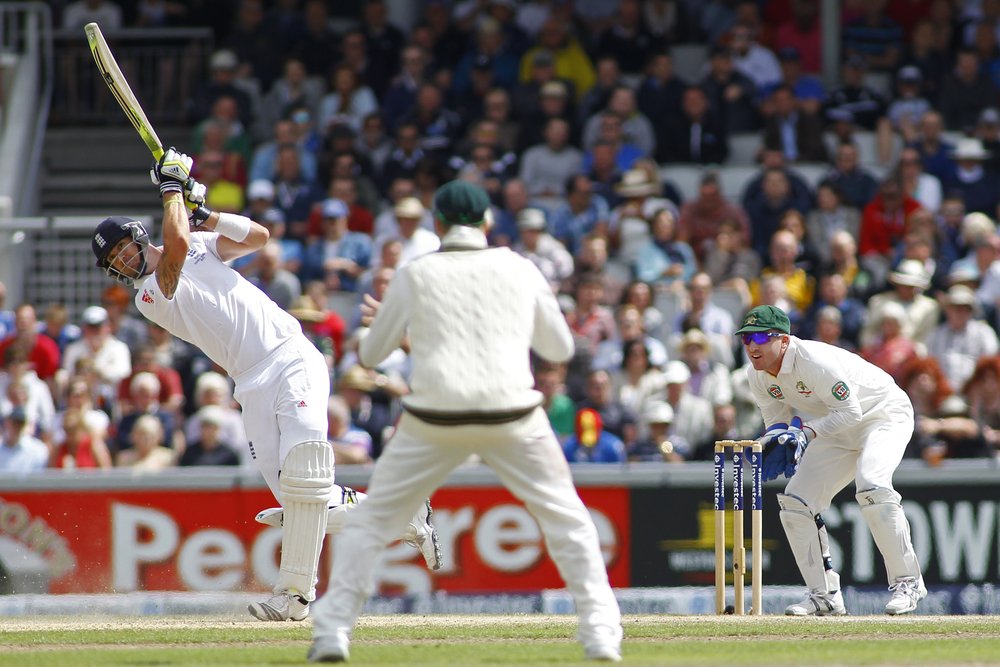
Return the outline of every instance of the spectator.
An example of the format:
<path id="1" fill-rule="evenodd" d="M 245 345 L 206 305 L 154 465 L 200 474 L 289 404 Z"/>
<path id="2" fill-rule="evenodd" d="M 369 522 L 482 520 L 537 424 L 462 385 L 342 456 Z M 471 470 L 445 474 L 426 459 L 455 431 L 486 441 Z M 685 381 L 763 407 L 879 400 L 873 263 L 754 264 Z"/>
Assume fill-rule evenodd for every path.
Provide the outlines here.
<path id="1" fill-rule="evenodd" d="M 593 87 L 581 100 L 577 110 L 578 119 L 583 122 L 605 109 L 614 90 L 625 84 L 618 61 L 613 55 L 607 54 L 597 58 L 595 62 L 596 81 Z M 644 109 L 641 100 L 638 104 L 639 111 L 652 120 L 655 116 L 651 117 Z"/>
<path id="2" fill-rule="evenodd" d="M 293 110 L 304 109 L 314 118 L 318 116 L 319 109 L 324 90 L 324 82 L 320 77 L 310 76 L 304 63 L 295 57 L 288 57 L 284 64 L 284 75 L 276 80 L 262 100 L 259 122 L 264 128 L 271 128 L 283 118 L 288 118 Z"/>
<path id="3" fill-rule="evenodd" d="M 961 194 L 968 211 L 978 211 L 992 217 L 997 215 L 1000 198 L 996 186 L 998 175 L 988 167 L 987 161 L 991 156 L 978 138 L 964 138 L 959 140 L 952 155 L 956 165 L 953 177 L 945 182 L 945 187 Z"/>
<path id="4" fill-rule="evenodd" d="M 920 448 L 920 455 L 929 466 L 939 465 L 942 459 L 969 458 L 992 458 L 995 454 L 995 450 L 986 440 L 984 431 L 970 415 L 969 404 L 958 394 L 950 396 L 943 400 L 934 418 L 922 417 L 917 423 L 916 431 L 921 437 L 917 443 Z"/>
<path id="5" fill-rule="evenodd" d="M 885 114 L 886 104 L 882 96 L 864 83 L 864 76 L 868 68 L 868 62 L 858 54 L 847 57 L 841 69 L 841 85 L 830 91 L 823 105 L 824 114 L 829 119 L 848 113 L 855 123 L 866 130 L 875 130 L 879 121 Z"/>
<path id="6" fill-rule="evenodd" d="M 415 104 L 400 122 L 411 122 L 416 124 L 421 147 L 426 154 L 444 159 L 449 155 L 458 138 L 462 123 L 461 118 L 454 112 L 443 106 L 444 99 L 442 91 L 433 84 L 425 83 L 418 90 Z"/>
<path id="7" fill-rule="evenodd" d="M 194 386 L 193 395 L 193 414 L 184 422 L 184 438 L 186 442 L 195 443 L 201 435 L 201 420 L 206 414 L 218 416 L 220 421 L 219 430 L 219 440 L 230 445 L 246 464 L 250 455 L 247 436 L 240 411 L 234 405 L 231 382 L 224 376 L 214 371 L 206 371 L 199 376 Z M 202 412 L 209 407 L 214 409 L 209 412 Z"/>
<path id="8" fill-rule="evenodd" d="M 881 183 L 878 194 L 862 209 L 859 237 L 859 254 L 871 262 L 884 261 L 891 257 L 902 239 L 907 219 L 913 212 L 920 208 L 920 204 L 904 192 L 898 179 L 890 176 Z"/>
<path id="9" fill-rule="evenodd" d="M 283 267 L 281 251 L 281 247 L 277 241 L 271 240 L 258 252 L 258 260 L 254 272 L 247 276 L 248 280 L 262 291 L 284 310 L 288 310 L 292 304 L 301 294 L 301 283 L 295 275 Z"/>
<path id="10" fill-rule="evenodd" d="M 797 100 L 791 87 L 786 84 L 776 86 L 770 96 L 768 106 L 771 112 L 765 122 L 764 135 L 764 144 L 769 148 L 782 151 L 789 162 L 826 162 L 828 158 L 822 135 L 823 124 L 816 113 L 807 111 L 803 103 Z"/>
<path id="11" fill-rule="evenodd" d="M 287 237 L 302 242 L 306 241 L 307 222 L 312 205 L 321 198 L 321 192 L 315 181 L 306 177 L 302 170 L 298 148 L 294 146 L 279 146 L 276 161 L 274 185 L 275 189 L 275 205 L 284 215 L 287 226 Z"/>
<path id="12" fill-rule="evenodd" d="M 478 68 L 491 73 L 492 85 L 510 90 L 517 83 L 519 63 L 517 55 L 509 51 L 506 45 L 501 25 L 494 18 L 485 18 L 480 21 L 475 33 L 474 46 L 465 53 L 455 66 L 452 85 L 456 95 L 464 96 L 473 89 L 474 70 Z"/>
<path id="13" fill-rule="evenodd" d="M 167 410 L 172 412 L 179 419 L 185 399 L 180 375 L 174 368 L 160 364 L 156 356 L 156 349 L 147 344 L 132 351 L 130 374 L 119 381 L 115 389 L 119 408 L 123 412 L 130 412 L 134 408 L 130 391 L 132 379 L 139 373 L 145 372 L 155 374 L 160 384 L 160 393 L 157 401 Z"/>
<path id="14" fill-rule="evenodd" d="M 836 147 L 834 166 L 824 178 L 824 182 L 829 183 L 836 186 L 842 196 L 843 205 L 862 211 L 878 194 L 879 185 L 875 178 L 866 170 L 860 166 L 859 160 L 858 149 L 855 145 L 848 143 L 842 143 Z"/>
<path id="15" fill-rule="evenodd" d="M 858 348 L 860 336 L 865 317 L 865 307 L 863 302 L 850 296 L 845 278 L 841 273 L 829 272 L 822 275 L 819 279 L 816 300 L 805 314 L 801 331 L 802 337 L 818 339 L 819 317 L 825 308 L 834 308 L 838 314 L 838 338 L 841 338 L 852 347 Z"/>
<path id="16" fill-rule="evenodd" d="M 552 233 L 574 255 L 579 251 L 584 237 L 592 233 L 607 234 L 610 212 L 607 201 L 600 194 L 595 194 L 593 186 L 588 178 L 582 172 L 567 178 L 565 188 L 565 202 L 557 207 L 551 218 Z"/>
<path id="17" fill-rule="evenodd" d="M 346 65 L 355 73 L 357 80 L 364 83 L 374 94 L 377 99 L 381 99 L 385 92 L 397 66 L 397 60 L 390 63 L 375 60 L 369 57 L 370 47 L 362 28 L 356 28 L 346 31 L 341 37 L 341 58 L 338 65 Z"/>
<path id="18" fill-rule="evenodd" d="M 190 123 L 198 123 L 209 117 L 217 100 L 223 97 L 231 98 L 235 104 L 236 114 L 242 128 L 250 128 L 255 121 L 255 113 L 254 100 L 243 81 L 238 78 L 239 59 L 233 51 L 224 49 L 215 52 L 209 59 L 209 81 L 202 86 L 189 104 L 188 119 Z"/>
<path id="19" fill-rule="evenodd" d="M 934 104 L 938 101 L 942 81 L 947 72 L 949 59 L 946 51 L 940 50 L 935 42 L 935 35 L 937 28 L 934 22 L 928 18 L 922 18 L 914 24 L 908 41 L 904 44 L 904 48 L 900 63 L 904 66 L 915 66 L 921 73 L 922 77 L 921 94 Z M 952 26 L 949 22 L 941 28 L 951 31 Z M 946 4 L 938 2 L 933 4 L 939 5 Z"/>
<path id="20" fill-rule="evenodd" d="M 698 84 L 706 92 L 709 107 L 719 112 L 724 130 L 728 134 L 751 132 L 761 128 L 756 95 L 756 87 L 753 80 L 735 68 L 730 50 L 723 45 L 711 45 L 707 72 Z M 668 107 L 658 107 L 671 109 L 680 108 L 680 95 L 683 91 L 683 84 L 674 79 L 675 85 L 681 89 L 676 94 L 677 99 Z M 666 139 L 658 135 L 658 144 L 662 145 Z M 670 117 L 673 112 L 661 116 L 665 119 Z M 658 100 L 655 108 L 666 100 Z M 662 124 L 656 126 L 661 129 Z M 654 115 L 649 117 L 660 118 Z"/>
<path id="21" fill-rule="evenodd" d="M 208 405 L 202 408 L 196 413 L 199 417 L 198 436 L 189 443 L 178 461 L 178 466 L 239 466 L 240 461 L 231 444 L 221 439 L 221 430 L 224 420 L 222 409 L 217 406 Z"/>
<path id="22" fill-rule="evenodd" d="M 860 217 L 857 209 L 844 203 L 841 190 L 832 182 L 824 180 L 817 188 L 817 206 L 808 212 L 806 219 L 806 237 L 811 246 L 818 250 L 823 265 L 828 265 L 831 260 L 831 242 L 836 232 L 845 231 L 856 239 L 860 225 Z"/>
<path id="23" fill-rule="evenodd" d="M 343 397 L 334 394 L 329 398 L 327 411 L 329 424 L 328 433 L 328 439 L 334 450 L 335 461 L 337 465 L 367 464 L 373 462 L 372 451 L 372 437 L 368 432 L 354 425 L 351 421 L 351 414 L 349 406 Z"/>
<path id="24" fill-rule="evenodd" d="M 805 218 L 802 213 L 793 209 L 784 213 L 779 222 L 779 230 L 785 230 L 791 232 L 795 238 L 797 245 L 795 264 L 813 276 L 821 265 L 818 250 L 812 245 L 811 240 L 807 238 Z"/>
<path id="25" fill-rule="evenodd" d="M 572 399 L 566 394 L 565 382 L 566 370 L 565 365 L 545 362 L 537 364 L 534 372 L 535 382 L 535 389 L 542 394 L 542 406 L 545 410 L 554 431 L 562 443 L 574 432 L 574 423 L 576 412 L 576 406 Z"/>
<path id="26" fill-rule="evenodd" d="M 861 356 L 888 373 L 896 380 L 900 380 L 903 367 L 918 356 L 918 349 L 914 343 L 904 332 L 904 325 L 907 320 L 907 315 L 902 305 L 894 303 L 887 303 L 879 310 L 877 318 L 873 318 L 873 324 L 878 329 L 871 342 L 863 347 L 860 352 Z"/>
<path id="27" fill-rule="evenodd" d="M 976 51 L 963 47 L 956 56 L 954 70 L 943 79 L 938 108 L 948 130 L 963 131 L 971 130 L 975 127 L 979 114 L 988 107 L 996 106 L 998 92 L 998 88 L 986 73 L 982 71 L 982 65 Z"/>
<path id="28" fill-rule="evenodd" d="M 575 309 L 567 315 L 567 320 L 572 331 L 583 337 L 589 342 L 591 350 L 595 350 L 601 342 L 615 337 L 615 325 L 613 315 L 602 303 L 605 297 L 604 286 L 599 275 L 594 273 L 582 274 L 578 281 L 575 290 Z"/>
<path id="29" fill-rule="evenodd" d="M 225 173 L 226 167 L 226 157 L 221 151 L 206 151 L 201 154 L 197 178 L 207 189 L 205 202 L 212 210 L 231 213 L 238 213 L 246 206 L 244 188 L 240 183 L 230 179 Z"/>
<path id="30" fill-rule="evenodd" d="M 362 6 L 361 19 L 361 30 L 367 46 L 367 56 L 369 61 L 368 72 L 378 75 L 373 78 L 376 83 L 375 90 L 380 99 L 384 99 L 389 80 L 398 72 L 401 51 L 406 41 L 406 37 L 401 30 L 389 21 L 385 0 L 369 0 Z"/>
<path id="31" fill-rule="evenodd" d="M 706 239 L 704 247 L 708 248 L 702 263 L 704 271 L 710 278 L 711 282 L 727 288 L 733 289 L 745 296 L 749 302 L 749 282 L 759 276 L 762 263 L 761 258 L 755 251 L 747 246 L 747 234 L 745 225 L 734 218 L 723 218 L 719 223 L 714 239 Z"/>
<path id="32" fill-rule="evenodd" d="M 575 106 L 570 82 L 557 77 L 555 69 L 555 58 L 549 50 L 540 50 L 535 52 L 531 60 L 529 78 L 516 84 L 510 91 L 511 115 L 526 128 L 545 115 L 552 116 L 552 112 L 544 113 L 543 108 L 542 90 L 546 91 L 548 97 L 559 97 L 559 116 L 572 123 L 574 131 L 573 135 L 575 144 L 577 137 L 577 126 L 575 118 L 570 118 Z M 555 106 L 554 101 L 550 99 L 550 106 Z"/>
<path id="33" fill-rule="evenodd" d="M 693 250 L 686 242 L 679 240 L 675 214 L 665 207 L 654 213 L 649 222 L 651 234 L 649 240 L 639 247 L 634 266 L 635 275 L 640 280 L 656 285 L 676 288 L 687 283 L 697 270 L 697 263 Z"/>
<path id="34" fill-rule="evenodd" d="M 82 411 L 70 409 L 64 413 L 62 421 L 62 436 L 57 441 L 57 446 L 51 451 L 48 467 L 67 470 L 100 468 L 105 470 L 113 465 L 104 439 L 95 439 Z"/>
<path id="35" fill-rule="evenodd" d="M 53 430 L 53 442 L 62 442 L 66 437 L 65 429 L 63 424 L 66 414 L 73 412 L 82 420 L 92 444 L 96 448 L 107 448 L 107 443 L 109 436 L 110 420 L 107 413 L 95 407 L 91 387 L 83 376 L 73 376 L 69 380 L 65 394 L 65 408 L 62 412 L 57 413 Z"/>
<path id="36" fill-rule="evenodd" d="M 731 404 L 733 399 L 733 387 L 731 382 L 729 369 L 722 363 L 711 359 L 712 345 L 708 336 L 698 328 L 691 328 L 684 333 L 677 346 L 679 359 L 687 365 L 690 375 L 688 382 L 688 390 L 694 395 L 706 399 L 713 405 Z"/>
<path id="37" fill-rule="evenodd" d="M 0 374 L 0 415 L 8 412 L 16 406 L 24 410 L 30 432 L 48 444 L 53 443 L 53 431 L 55 412 L 53 397 L 48 385 L 37 377 L 31 367 L 27 348 L 22 345 L 12 345 L 6 349 L 2 360 L 3 364 Z"/>
<path id="38" fill-rule="evenodd" d="M 649 401 L 662 393 L 665 387 L 664 375 L 660 367 L 652 362 L 650 350 L 640 332 L 640 336 L 625 338 L 619 345 L 620 362 L 618 366 L 608 370 L 612 378 L 614 395 L 623 408 L 636 417 L 643 414 Z M 644 438 L 648 435 L 644 423 L 638 422 L 637 438 Z M 664 364 L 666 360 L 665 352 L 661 351 Z M 636 312 L 630 316 L 635 318 Z"/>
<path id="39" fill-rule="evenodd" d="M 605 370 L 591 370 L 587 376 L 585 387 L 585 398 L 578 404 L 579 410 L 588 409 L 596 411 L 600 416 L 604 429 L 620 439 L 627 445 L 635 441 L 637 430 L 637 416 L 623 405 L 616 395 L 611 375 Z"/>
<path id="40" fill-rule="evenodd" d="M 674 421 L 671 435 L 676 435 L 687 443 L 702 442 L 708 438 L 713 428 L 713 412 L 711 402 L 690 392 L 688 386 L 691 376 L 690 368 L 683 361 L 673 360 L 668 363 L 665 370 L 666 392 L 666 400 L 672 407 L 674 414 Z"/>
<path id="41" fill-rule="evenodd" d="M 760 193 L 745 203 L 744 207 L 750 220 L 753 249 L 762 257 L 768 255 L 771 238 L 778 229 L 781 218 L 791 209 L 804 213 L 807 209 L 797 202 L 793 194 L 791 184 L 785 172 L 777 168 L 770 168 L 765 171 Z"/>
<path id="42" fill-rule="evenodd" d="M 165 432 L 162 424 L 155 415 L 145 414 L 138 418 L 130 431 L 129 438 L 130 448 L 118 451 L 115 457 L 116 466 L 125 467 L 130 467 L 136 470 L 151 472 L 173 467 L 175 459 L 175 452 L 164 445 L 165 441 Z"/>
<path id="43" fill-rule="evenodd" d="M 619 116 L 609 111 L 600 113 L 598 128 L 598 137 L 591 149 L 585 152 L 583 164 L 583 171 L 588 172 L 598 169 L 598 153 L 602 146 L 609 147 L 612 157 L 612 162 L 609 177 L 604 180 L 611 181 L 619 174 L 632 168 L 637 160 L 643 156 L 642 150 L 638 147 L 625 141 L 622 129 L 622 122 Z"/>
<path id="44" fill-rule="evenodd" d="M 91 306 L 83 310 L 81 317 L 82 325 L 82 339 L 68 346 L 62 361 L 62 367 L 65 373 L 72 374 L 78 360 L 83 357 L 92 358 L 101 381 L 111 388 L 116 388 L 119 382 L 131 374 L 131 354 L 126 344 L 112 336 L 107 310 L 100 306 Z"/>
<path id="45" fill-rule="evenodd" d="M 0 342 L 0 357 L 6 354 L 7 349 L 16 344 L 23 347 L 26 351 L 33 370 L 39 378 L 51 384 L 59 367 L 60 359 L 60 353 L 57 344 L 50 337 L 38 333 L 38 324 L 36 312 L 33 305 L 25 303 L 18 306 L 14 311 L 14 329 L 7 337 Z"/>
<path id="46" fill-rule="evenodd" d="M 43 323 L 41 323 L 39 332 L 55 341 L 61 354 L 65 352 L 66 346 L 80 338 L 82 332 L 79 326 L 69 322 L 69 310 L 63 303 L 52 303 L 47 306 L 43 315 Z M 9 330 L 13 332 L 13 319 Z"/>
<path id="47" fill-rule="evenodd" d="M 180 454 L 184 450 L 184 434 L 177 429 L 177 417 L 171 412 L 163 408 L 159 402 L 160 384 L 154 373 L 144 372 L 136 375 L 131 381 L 130 392 L 132 399 L 131 409 L 120 418 L 115 428 L 115 440 L 109 443 L 115 456 L 132 446 L 131 432 L 140 418 L 144 416 L 151 416 L 161 424 L 160 443 L 167 443 Z"/>
<path id="48" fill-rule="evenodd" d="M 812 303 L 814 297 L 815 279 L 804 270 L 796 266 L 795 261 L 798 250 L 798 243 L 794 235 L 786 230 L 777 230 L 771 238 L 769 253 L 770 263 L 762 270 L 760 279 L 751 283 L 750 288 L 752 305 L 759 305 L 763 302 L 761 294 L 761 282 L 773 276 L 781 277 L 785 284 L 785 291 L 795 310 L 802 312 L 806 311 Z"/>
<path id="49" fill-rule="evenodd" d="M 684 461 L 684 454 L 690 453 L 690 446 L 678 436 L 669 434 L 674 420 L 674 412 L 669 404 L 661 400 L 647 402 L 645 411 L 642 415 L 642 421 L 648 430 L 647 435 L 632 446 L 628 451 L 629 461 L 648 461 L 676 463 Z"/>
<path id="50" fill-rule="evenodd" d="M 575 432 L 564 442 L 563 447 L 567 460 L 572 463 L 623 463 L 627 461 L 626 447 L 622 440 L 617 436 L 604 429 L 600 413 L 595 409 L 583 408 L 577 412 L 575 422 Z"/>
<path id="51" fill-rule="evenodd" d="M 337 385 L 337 394 L 344 398 L 350 410 L 352 423 L 368 433 L 372 440 L 372 457 L 377 459 L 382 450 L 384 434 L 390 430 L 393 422 L 388 402 L 381 400 L 375 400 L 377 387 L 375 379 L 372 372 L 359 366 L 351 366 L 341 376 Z M 380 376 L 384 386 L 385 382 L 384 376 Z"/>
<path id="52" fill-rule="evenodd" d="M 941 114 L 936 111 L 929 111 L 922 117 L 918 136 L 908 138 L 910 145 L 919 153 L 925 171 L 939 179 L 943 185 L 954 180 L 956 166 L 953 156 L 955 146 L 943 138 L 943 120 Z"/>
<path id="53" fill-rule="evenodd" d="M 315 181 L 317 174 L 317 163 L 316 156 L 298 141 L 295 123 L 288 119 L 280 119 L 273 124 L 273 139 L 262 143 L 255 148 L 249 172 L 251 183 L 258 181 L 271 182 L 277 175 L 277 161 L 279 149 L 286 146 L 294 147 L 297 152 L 300 172 L 306 181 Z"/>
<path id="54" fill-rule="evenodd" d="M 860 341 L 863 348 L 871 345 L 876 337 L 882 311 L 893 304 L 902 307 L 901 332 L 902 336 L 916 343 L 923 344 L 937 325 L 940 314 L 938 303 L 932 298 L 921 293 L 930 285 L 929 277 L 921 262 L 914 260 L 907 260 L 900 263 L 896 270 L 889 274 L 889 282 L 893 287 L 892 291 L 875 295 L 868 302 L 864 326 L 862 330 Z"/>
<path id="55" fill-rule="evenodd" d="M 418 165 L 427 155 L 420 145 L 420 130 L 416 123 L 410 122 L 400 123 L 396 130 L 394 146 L 390 152 L 383 169 L 383 185 L 391 183 L 398 178 L 412 178 Z"/>
<path id="56" fill-rule="evenodd" d="M 651 368 L 662 368 L 669 361 L 666 348 L 659 338 L 646 329 L 643 314 L 637 307 L 630 305 L 621 305 L 616 312 L 616 321 L 617 329 L 614 337 L 602 342 L 597 346 L 591 365 L 593 369 L 606 370 L 613 375 L 617 385 L 621 384 L 621 372 L 627 363 L 628 344 L 632 341 L 637 341 L 644 346 L 644 357 Z M 637 405 L 630 405 L 634 410 Z"/>
<path id="57" fill-rule="evenodd" d="M 230 180 L 246 184 L 246 165 L 251 159 L 253 138 L 249 129 L 241 122 L 235 97 L 223 94 L 213 102 L 209 116 L 195 127 L 192 138 L 193 149 L 203 160 L 206 153 L 217 153 L 223 156 L 223 174 Z M 198 169 L 204 165 L 200 159 L 191 175 L 202 178 Z"/>
<path id="58" fill-rule="evenodd" d="M 570 27 L 554 16 L 550 16 L 543 24 L 538 35 L 538 45 L 528 50 L 521 59 L 520 81 L 530 80 L 530 68 L 536 54 L 540 51 L 547 51 L 551 53 L 555 63 L 555 77 L 571 82 L 578 100 L 590 90 L 595 80 L 595 73 L 590 59 L 580 44 L 569 32 Z"/>
<path id="59" fill-rule="evenodd" d="M 375 245 L 380 250 L 381 245 L 391 238 L 398 238 L 402 244 L 398 266 L 400 267 L 426 254 L 437 251 L 440 246 L 440 240 L 435 233 L 425 228 L 421 224 L 425 214 L 425 209 L 419 200 L 414 197 L 406 197 L 399 201 L 393 209 L 397 224 L 397 228 L 393 236 L 377 239 Z"/>
<path id="60" fill-rule="evenodd" d="M 483 105 L 484 109 L 483 120 L 493 123 L 496 128 L 498 149 L 503 152 L 509 152 L 515 150 L 524 143 L 521 139 L 521 124 L 511 117 L 511 105 L 510 96 L 506 90 L 499 88 L 494 88 L 488 92 L 484 98 Z M 560 114 L 565 105 L 563 99 L 554 99 L 565 96 L 559 95 L 544 95 L 541 103 L 542 113 L 547 117 L 553 117 Z M 565 90 L 561 84 L 556 87 Z M 571 137 L 573 134 L 573 126 L 571 125 Z"/>
<path id="61" fill-rule="evenodd" d="M 526 151 L 521 159 L 519 177 L 526 185 L 529 195 L 533 197 L 561 197 L 565 195 L 564 187 L 567 180 L 582 170 L 583 152 L 569 144 L 569 124 L 564 120 L 552 117 L 545 126 L 545 143 L 533 146 Z"/>
<path id="62" fill-rule="evenodd" d="M 819 19 L 819 6 L 812 0 L 791 0 L 791 16 L 775 28 L 773 43 L 778 50 L 793 48 L 800 54 L 803 71 L 810 74 L 819 74 L 821 70 L 821 49 L 823 42 L 821 23 Z"/>
<path id="63" fill-rule="evenodd" d="M 357 285 L 357 280 L 370 264 L 372 252 L 372 241 L 367 235 L 348 230 L 349 209 L 343 201 L 331 198 L 323 201 L 320 208 L 322 220 L 322 236 L 306 247 L 302 272 L 305 280 L 323 280 L 329 290 L 354 292 Z"/>
<path id="64" fill-rule="evenodd" d="M 419 86 L 426 82 L 429 60 L 427 52 L 418 45 L 411 44 L 404 47 L 402 51 L 400 73 L 394 78 L 386 93 L 381 108 L 381 112 L 385 127 L 390 129 L 395 128 L 398 122 L 414 104 Z"/>
<path id="65" fill-rule="evenodd" d="M 936 177 L 923 171 L 923 164 L 917 151 L 911 147 L 905 147 L 900 154 L 898 166 L 901 184 L 904 192 L 915 200 L 927 211 L 936 214 L 941 207 L 942 199 L 942 184 Z"/>
<path id="66" fill-rule="evenodd" d="M 900 57 L 904 34 L 900 25 L 887 16 L 885 12 L 886 0 L 872 0 L 861 5 L 863 16 L 848 23 L 844 29 L 844 47 L 848 57 L 863 57 L 869 66 L 877 70 L 890 71 L 895 68 Z"/>
<path id="67" fill-rule="evenodd" d="M 676 222 L 678 211 L 673 202 L 661 196 L 662 186 L 655 174 L 646 169 L 638 168 L 627 170 L 616 187 L 616 192 L 623 201 L 610 214 L 610 231 L 612 240 L 618 246 L 617 259 L 625 264 L 633 264 L 637 258 L 639 250 L 650 237 L 650 226 L 648 221 L 659 211 L 664 209 L 670 212 Z"/>
<path id="68" fill-rule="evenodd" d="M 938 360 L 947 379 L 953 387 L 962 387 L 972 376 L 978 362 L 981 358 L 996 355 L 1000 346 L 995 332 L 987 323 L 974 317 L 980 312 L 973 289 L 962 285 L 952 286 L 943 298 L 945 322 L 937 326 L 926 339 L 927 353 Z"/>
<path id="69" fill-rule="evenodd" d="M 651 121 L 637 109 L 635 92 L 627 86 L 620 85 L 612 91 L 605 111 L 588 119 L 585 125 L 583 135 L 583 146 L 585 150 L 591 150 L 598 139 L 602 137 L 601 125 L 606 114 L 614 114 L 619 119 L 624 142 L 637 148 L 642 155 L 652 155 L 656 147 L 656 138 Z"/>
<path id="70" fill-rule="evenodd" d="M 978 362 L 972 375 L 963 388 L 963 392 L 967 399 L 970 417 L 975 420 L 982 433 L 984 440 L 991 450 L 990 455 L 995 456 L 1000 447 L 1000 357 L 996 356 L 982 357 Z"/>
<path id="71" fill-rule="evenodd" d="M 321 133 L 326 135 L 335 124 L 345 124 L 355 131 L 360 130 L 364 117 L 378 110 L 378 103 L 371 88 L 360 80 L 358 74 L 350 65 L 342 64 L 333 70 L 330 83 L 331 92 L 324 96 L 320 103 L 318 114 L 318 126 Z"/>
<path id="72" fill-rule="evenodd" d="M 0 442 L 0 471 L 15 473 L 29 473 L 43 470 L 48 464 L 50 453 L 47 445 L 30 434 L 26 415 L 22 407 L 15 407 L 3 416 L 3 436 Z"/>
<path id="73" fill-rule="evenodd" d="M 525 208 L 517 214 L 520 241 L 513 246 L 514 251 L 527 258 L 538 267 L 542 274 L 552 286 L 554 292 L 558 290 L 559 285 L 571 276 L 573 271 L 573 261 L 572 256 L 563 245 L 546 231 L 547 225 L 545 212 L 537 208 Z"/>
<path id="74" fill-rule="evenodd" d="M 498 207 L 494 210 L 495 216 L 495 222 L 490 234 L 492 244 L 502 246 L 510 246 L 519 239 L 519 231 L 517 225 L 517 217 L 520 212 L 529 207 L 529 200 L 526 184 L 518 178 L 511 178 L 504 184 L 501 197 L 502 207 Z"/>
<path id="75" fill-rule="evenodd" d="M 302 61 L 309 76 L 327 77 L 332 54 L 337 53 L 339 39 L 331 27 L 327 6 L 325 0 L 306 0 L 303 10 L 305 33 L 292 45 L 291 52 L 295 57 Z"/>
<path id="76" fill-rule="evenodd" d="M 722 164 L 729 154 L 728 139 L 723 124 L 709 104 L 709 100 L 704 90 L 694 86 L 686 89 L 683 94 L 681 107 L 682 115 L 675 125 L 667 131 L 665 144 L 659 146 L 656 156 L 659 162 L 690 162 L 702 164 Z"/>
<path id="77" fill-rule="evenodd" d="M 765 89 L 780 82 L 782 77 L 779 63 L 774 53 L 765 46 L 757 42 L 755 38 L 755 28 L 747 24 L 736 24 L 730 32 L 730 47 L 735 68 L 753 81 L 758 90 Z"/>
<path id="78" fill-rule="evenodd" d="M 916 128 L 924 114 L 932 109 L 930 102 L 922 96 L 922 75 L 920 69 L 910 64 L 900 69 L 896 76 L 897 97 L 890 104 L 887 111 L 888 118 L 895 130 L 900 132 L 905 136 L 910 136 L 916 132 Z"/>
<path id="79" fill-rule="evenodd" d="M 622 72 L 628 75 L 636 76 L 640 74 L 657 42 L 653 35 L 646 28 L 643 17 L 643 7 L 639 0 L 624 0 L 618 4 L 615 23 L 602 32 L 596 40 L 595 50 L 599 57 L 609 55 L 615 58 Z"/>

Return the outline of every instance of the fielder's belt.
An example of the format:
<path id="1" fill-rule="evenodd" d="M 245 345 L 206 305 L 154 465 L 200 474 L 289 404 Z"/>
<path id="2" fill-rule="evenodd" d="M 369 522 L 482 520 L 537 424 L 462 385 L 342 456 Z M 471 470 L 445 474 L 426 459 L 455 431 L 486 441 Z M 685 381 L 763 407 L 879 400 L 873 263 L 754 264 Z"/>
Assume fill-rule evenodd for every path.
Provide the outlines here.
<path id="1" fill-rule="evenodd" d="M 515 422 L 531 414 L 538 406 L 533 406 L 518 408 L 513 410 L 500 412 L 493 411 L 487 412 L 472 411 L 462 412 L 447 412 L 427 411 L 404 406 L 405 411 L 416 418 L 426 423 L 441 426 L 486 425 L 495 425 Z"/>

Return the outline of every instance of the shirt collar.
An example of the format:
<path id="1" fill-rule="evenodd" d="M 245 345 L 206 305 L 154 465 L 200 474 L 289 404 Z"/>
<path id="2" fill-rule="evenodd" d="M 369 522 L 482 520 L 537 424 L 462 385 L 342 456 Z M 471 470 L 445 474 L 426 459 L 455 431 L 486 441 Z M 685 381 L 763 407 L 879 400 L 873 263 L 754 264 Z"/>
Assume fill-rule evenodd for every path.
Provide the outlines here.
<path id="1" fill-rule="evenodd" d="M 485 249 L 488 245 L 487 239 L 485 234 L 481 229 L 465 225 L 453 225 L 448 230 L 442 239 L 441 250 L 474 250 Z"/>

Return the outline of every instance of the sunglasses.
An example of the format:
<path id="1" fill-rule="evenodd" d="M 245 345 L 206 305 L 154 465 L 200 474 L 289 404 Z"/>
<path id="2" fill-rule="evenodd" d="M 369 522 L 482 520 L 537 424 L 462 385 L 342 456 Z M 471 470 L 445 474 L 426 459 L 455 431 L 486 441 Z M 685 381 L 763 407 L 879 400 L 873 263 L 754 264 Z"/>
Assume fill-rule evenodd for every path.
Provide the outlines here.
<path id="1" fill-rule="evenodd" d="M 752 343 L 759 345 L 767 343 L 770 338 L 774 338 L 782 336 L 784 334 L 772 332 L 755 332 L 751 333 L 745 333 L 741 335 L 742 342 L 744 345 L 748 345 Z"/>

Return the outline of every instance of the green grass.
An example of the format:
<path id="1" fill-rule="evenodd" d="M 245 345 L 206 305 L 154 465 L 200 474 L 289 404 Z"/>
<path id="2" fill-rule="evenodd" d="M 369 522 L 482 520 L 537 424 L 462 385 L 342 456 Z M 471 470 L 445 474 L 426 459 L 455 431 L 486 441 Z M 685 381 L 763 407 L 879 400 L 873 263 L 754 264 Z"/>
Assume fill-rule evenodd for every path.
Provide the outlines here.
<path id="1" fill-rule="evenodd" d="M 735 617 L 626 616 L 625 664 L 638 665 L 991 665 L 1000 663 L 1000 620 L 995 617 L 946 617 L 806 619 Z M 269 624 L 228 617 L 141 617 L 135 618 L 37 617 L 0 620 L 0 666 L 76 667 L 133 665 L 154 667 L 162 665 L 227 667 L 231 665 L 303 665 L 311 636 L 311 624 Z M 351 665 L 424 665 L 458 667 L 469 665 L 583 665 L 581 648 L 572 640 L 576 622 L 568 616 L 374 616 L 362 618 L 353 640 Z"/>

